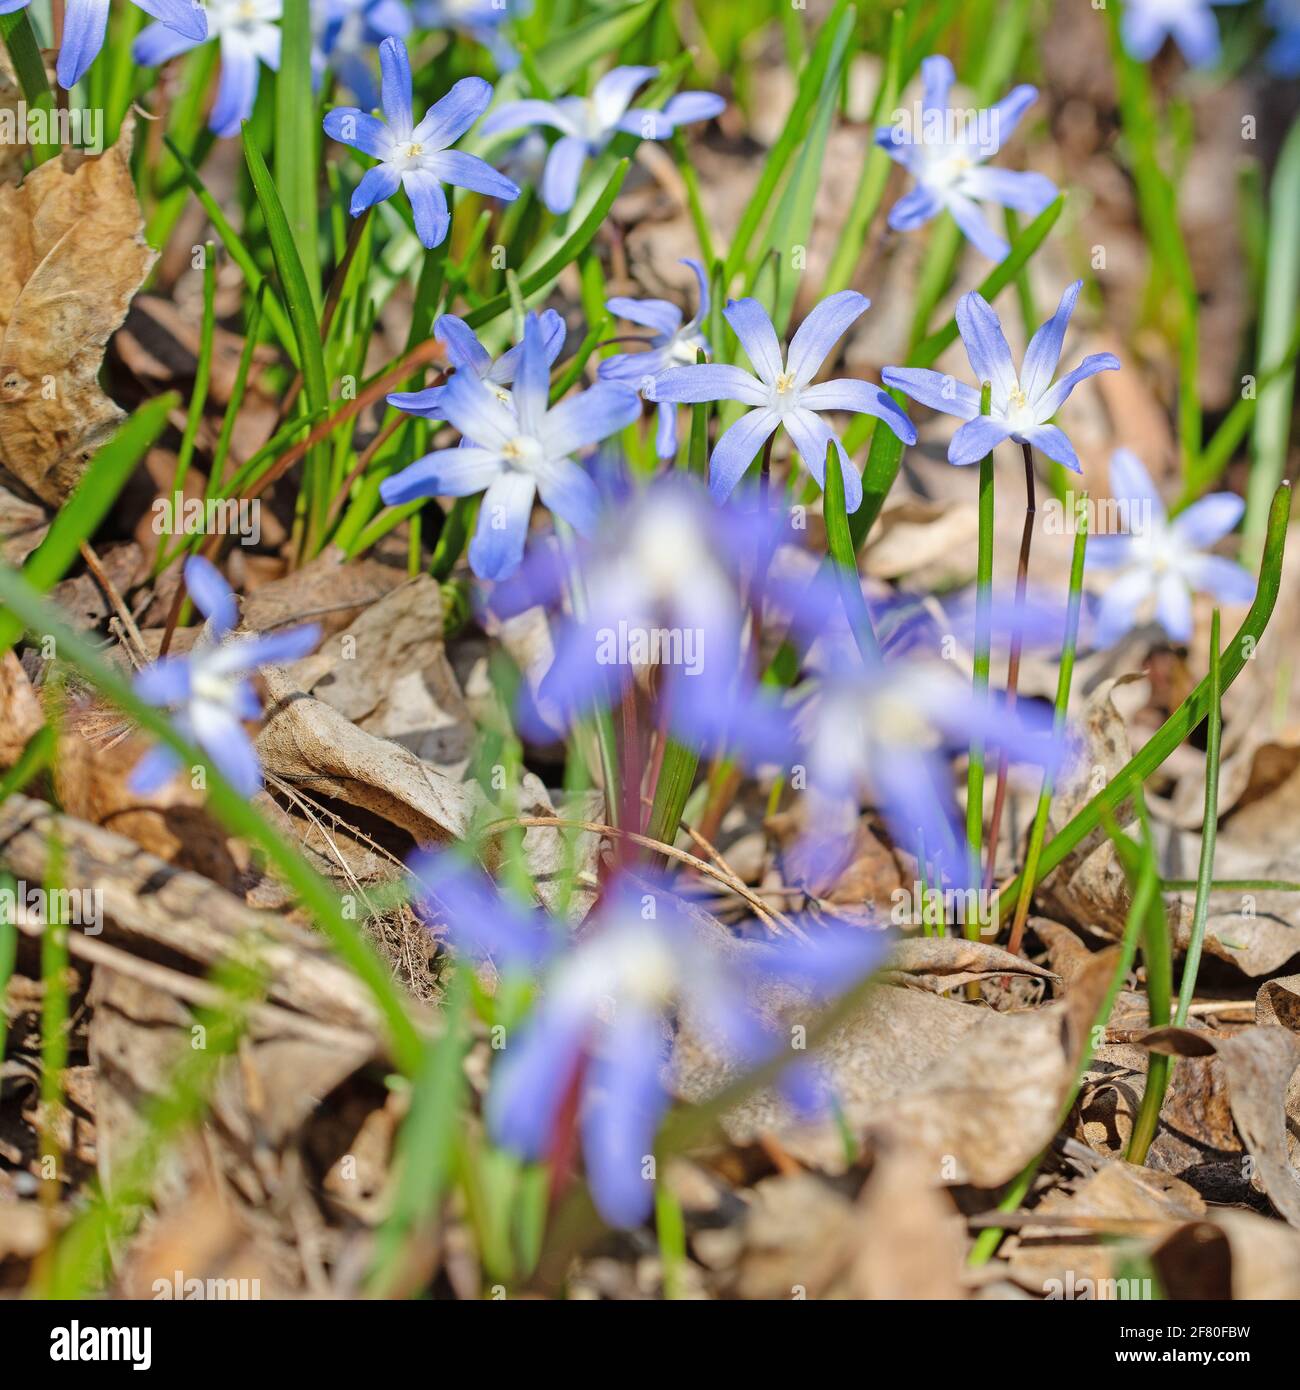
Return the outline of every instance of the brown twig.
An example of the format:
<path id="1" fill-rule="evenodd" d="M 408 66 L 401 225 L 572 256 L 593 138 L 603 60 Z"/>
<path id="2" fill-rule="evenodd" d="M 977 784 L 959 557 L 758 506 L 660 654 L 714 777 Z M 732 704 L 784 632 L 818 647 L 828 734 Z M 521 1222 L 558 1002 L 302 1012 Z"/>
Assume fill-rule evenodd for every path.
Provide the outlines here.
<path id="1" fill-rule="evenodd" d="M 1014 604 L 1013 626 L 1008 663 L 1006 714 L 1009 719 L 1015 711 L 1023 640 L 1023 615 L 1036 506 L 1035 478 L 1031 445 L 1022 445 L 1025 469 L 1026 507 L 1019 555 Z M 984 886 L 990 887 L 994 876 L 1001 822 L 1007 789 L 1008 759 L 1005 749 L 999 754 L 994 803 L 991 818 Z"/>

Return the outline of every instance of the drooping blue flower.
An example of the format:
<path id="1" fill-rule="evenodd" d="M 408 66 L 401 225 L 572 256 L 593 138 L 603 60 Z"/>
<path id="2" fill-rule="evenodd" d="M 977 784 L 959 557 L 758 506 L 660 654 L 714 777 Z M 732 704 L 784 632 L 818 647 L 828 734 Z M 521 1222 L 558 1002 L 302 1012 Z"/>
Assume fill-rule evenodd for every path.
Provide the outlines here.
<path id="1" fill-rule="evenodd" d="M 1010 245 L 988 225 L 977 204 L 988 201 L 1035 216 L 1055 199 L 1058 191 L 1050 179 L 1039 173 L 984 167 L 986 161 L 996 155 L 1039 92 L 1031 85 L 1018 86 L 996 106 L 975 112 L 949 107 L 949 93 L 956 76 L 948 58 L 931 55 L 921 63 L 923 94 L 919 119 L 876 130 L 875 142 L 914 176 L 917 185 L 891 208 L 888 223 L 893 230 L 908 231 L 922 225 L 947 208 L 968 240 L 990 260 L 1002 261 Z"/>
<path id="2" fill-rule="evenodd" d="M 315 78 L 319 83 L 327 70 L 333 71 L 343 86 L 351 92 L 362 110 L 370 111 L 380 103 L 380 93 L 373 69 L 373 53 L 386 37 L 406 39 L 412 31 L 413 23 L 410 12 L 403 0 L 312 0 L 312 16 L 315 41 L 312 58 Z"/>
<path id="3" fill-rule="evenodd" d="M 1220 52 L 1220 38 L 1212 4 L 1240 4 L 1245 0 L 1126 0 L 1121 17 L 1120 31 L 1123 44 L 1130 56 L 1140 62 L 1150 62 L 1157 55 L 1166 38 L 1173 38 L 1189 65 L 1199 67 L 1208 66 L 1217 62 Z"/>
<path id="4" fill-rule="evenodd" d="M 103 47 L 108 19 L 108 0 L 67 0 L 64 15 L 62 39 L 56 70 L 57 81 L 65 89 L 71 89 L 86 73 Z M 190 0 L 133 0 L 137 7 L 161 23 L 150 28 L 166 26 L 176 36 L 187 40 L 186 47 L 204 40 L 208 33 L 208 22 L 202 7 Z M 27 7 L 31 0 L 0 0 L 0 15 L 7 15 Z"/>
<path id="5" fill-rule="evenodd" d="M 240 124 L 252 116 L 259 83 L 260 63 L 278 71 L 280 55 L 282 0 L 206 0 L 207 22 L 203 34 L 182 33 L 164 23 L 147 26 L 136 40 L 132 55 L 139 64 L 157 66 L 211 38 L 220 44 L 221 64 L 217 95 L 209 120 L 209 126 L 219 137 L 238 135 Z"/>
<path id="6" fill-rule="evenodd" d="M 721 434 L 710 458 L 710 486 L 716 499 L 727 499 L 774 430 L 783 426 L 812 476 L 823 486 L 827 446 L 833 442 L 839 451 L 848 511 L 856 511 L 862 500 L 861 480 L 836 434 L 821 417 L 821 411 L 865 412 L 879 418 L 906 444 L 916 443 L 916 430 L 906 415 L 883 390 L 865 381 L 846 378 L 812 384 L 813 378 L 840 337 L 869 306 L 870 300 L 855 291 L 841 290 L 814 307 L 792 338 L 784 361 L 772 321 L 758 300 L 746 298 L 729 302 L 724 313 L 756 371 L 754 375 L 735 365 L 707 364 L 669 369 L 653 383 L 656 401 L 684 403 L 733 399 L 753 408 Z"/>
<path id="7" fill-rule="evenodd" d="M 758 1012 L 756 991 L 777 980 L 821 1000 L 853 987 L 877 967 L 888 943 L 884 934 L 850 927 L 807 927 L 807 939 L 729 950 L 725 931 L 689 911 L 678 897 L 640 879 L 611 883 L 576 940 L 565 927 L 503 901 L 487 882 L 457 867 L 448 872 L 435 856 L 425 854 L 412 862 L 429 925 L 446 924 L 453 943 L 476 958 L 490 958 L 498 968 L 541 969 L 541 997 L 517 1037 L 511 1031 L 492 1078 L 485 1111 L 493 1141 L 529 1159 L 543 1160 L 562 1148 L 562 1126 L 574 1099 L 588 1185 L 598 1211 L 611 1226 L 631 1229 L 646 1219 L 654 1201 L 654 1139 L 670 1101 L 668 1078 L 672 1026 L 681 1022 L 728 1065 L 751 1069 L 777 1056 L 788 1043 Z"/>
<path id="8" fill-rule="evenodd" d="M 507 72 L 518 66 L 520 58 L 503 31 L 505 24 L 511 19 L 524 16 L 530 7 L 519 0 L 416 0 L 416 15 L 421 28 L 464 33 L 487 49 L 501 72 Z"/>
<path id="9" fill-rule="evenodd" d="M 261 717 L 261 706 L 247 677 L 266 664 L 293 661 L 313 651 L 321 636 L 319 626 L 302 626 L 275 634 L 223 641 L 238 623 L 238 610 L 234 595 L 218 571 L 204 558 L 193 555 L 184 566 L 185 582 L 192 600 L 208 620 L 209 633 L 185 656 L 169 656 L 141 670 L 135 678 L 135 692 L 150 704 L 174 708 L 173 724 L 184 737 L 200 746 L 237 791 L 250 796 L 262 786 L 261 770 L 254 748 L 243 727 L 243 722 Z M 158 790 L 180 770 L 180 760 L 168 746 L 156 745 L 138 762 L 129 779 L 130 789 L 143 795 Z"/>
<path id="10" fill-rule="evenodd" d="M 1277 75 L 1287 77 L 1300 75 L 1300 0 L 1266 0 L 1265 13 L 1269 21 L 1278 31 L 1265 56 L 1269 67 Z"/>
<path id="11" fill-rule="evenodd" d="M 1253 599 L 1256 586 L 1253 576 L 1239 564 L 1206 551 L 1235 528 L 1244 510 L 1244 501 L 1236 494 L 1225 492 L 1204 496 L 1170 519 L 1155 483 L 1134 453 L 1120 448 L 1111 458 L 1111 491 L 1116 500 L 1126 504 L 1128 530 L 1124 534 L 1090 536 L 1085 554 L 1087 569 L 1114 572 L 1114 578 L 1103 593 L 1096 618 L 1096 639 L 1099 645 L 1110 645 L 1152 615 L 1176 643 L 1190 642 L 1193 628 L 1192 593 L 1208 592 L 1223 604 L 1247 604 Z"/>
<path id="12" fill-rule="evenodd" d="M 1026 350 L 1019 377 L 995 310 L 976 292 L 967 293 L 959 302 L 956 316 L 961 335 L 977 383 L 992 383 L 991 414 L 980 415 L 980 390 L 928 368 L 886 367 L 881 379 L 924 405 L 964 420 L 949 445 L 948 462 L 963 466 L 982 459 L 998 444 L 1007 439 L 1036 447 L 1044 454 L 1074 471 L 1080 471 L 1079 458 L 1065 433 L 1051 422 L 1078 383 L 1102 371 L 1119 369 L 1119 359 L 1110 353 L 1093 354 L 1059 380 L 1054 381 L 1066 331 L 1083 283 L 1078 280 L 1066 288 L 1055 314 L 1036 331 Z"/>
<path id="13" fill-rule="evenodd" d="M 668 369 L 696 363 L 697 352 L 710 352 L 709 344 L 699 328 L 709 311 L 710 299 L 707 272 L 699 261 L 687 258 L 681 261 L 695 273 L 699 286 L 699 299 L 696 314 L 684 324 L 681 308 L 665 300 L 615 297 L 607 301 L 606 307 L 611 313 L 654 330 L 646 351 L 617 354 L 601 362 L 597 373 L 601 378 L 622 382 L 654 401 L 653 385 Z M 677 449 L 677 409 L 674 403 L 657 401 L 658 419 L 656 451 L 661 460 L 674 457 Z"/>
<path id="14" fill-rule="evenodd" d="M 488 135 L 537 126 L 553 128 L 562 135 L 552 148 L 546 162 L 541 191 L 542 200 L 555 215 L 565 213 L 573 206 L 583 165 L 588 158 L 597 156 L 617 133 L 623 132 L 658 141 L 670 137 L 679 126 L 715 117 L 726 107 L 723 98 L 707 92 L 684 92 L 672 96 L 662 111 L 628 109 L 637 89 L 659 73 L 656 67 L 631 66 L 614 68 L 597 82 L 590 97 L 571 96 L 552 101 L 529 99 L 505 103 L 485 120 L 481 133 Z"/>
<path id="15" fill-rule="evenodd" d="M 449 148 L 471 127 L 492 100 L 493 87 L 478 77 L 463 78 L 415 124 L 412 109 L 412 78 L 406 47 L 400 39 L 389 37 L 379 45 L 385 122 L 354 107 L 335 108 L 323 119 L 326 134 L 380 161 L 368 170 L 352 196 L 350 211 L 354 218 L 403 187 L 413 210 L 417 233 L 424 247 L 431 249 L 443 242 L 451 222 L 443 183 L 509 200 L 518 196 L 519 188 L 480 158 Z"/>
<path id="16" fill-rule="evenodd" d="M 469 556 L 472 570 L 482 579 L 500 580 L 515 571 L 522 556 L 535 497 L 583 535 L 595 529 L 600 499 L 590 475 L 570 456 L 627 426 L 640 413 L 637 398 L 616 385 L 600 383 L 553 406 L 548 406 L 550 365 L 541 323 L 531 312 L 526 318 L 522 348 L 515 360 L 513 384 L 508 392 L 470 370 L 458 370 L 441 390 L 439 413 L 463 435 L 462 447 L 436 450 L 382 483 L 381 496 L 389 506 L 433 496 L 466 496 L 485 491 Z"/>
<path id="17" fill-rule="evenodd" d="M 516 345 L 494 360 L 470 327 L 456 315 L 443 314 L 434 324 L 435 335 L 444 342 L 449 363 L 459 372 L 471 372 L 493 389 L 504 403 L 510 404 L 510 395 L 506 388 L 514 382 L 522 347 Z M 444 420 L 441 403 L 446 384 L 411 392 L 390 393 L 387 399 L 389 404 L 409 414 L 435 421 Z M 567 335 L 563 318 L 554 310 L 546 309 L 539 320 L 546 365 L 551 368 L 562 350 Z"/>

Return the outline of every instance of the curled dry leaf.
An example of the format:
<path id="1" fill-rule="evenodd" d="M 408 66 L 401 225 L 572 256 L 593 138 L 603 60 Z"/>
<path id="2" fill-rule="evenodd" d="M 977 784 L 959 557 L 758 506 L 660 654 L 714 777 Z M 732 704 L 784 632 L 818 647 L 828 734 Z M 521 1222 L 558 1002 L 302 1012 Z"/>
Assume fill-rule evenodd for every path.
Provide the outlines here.
<path id="1" fill-rule="evenodd" d="M 97 384 L 105 347 L 157 257 L 143 239 L 143 223 L 129 166 L 135 121 L 128 116 L 117 143 L 98 157 L 83 159 L 65 155 L 37 167 L 18 187 L 0 183 L 0 223 L 5 229 L 6 254 L 0 260 L 0 463 L 50 506 L 60 506 L 75 487 L 95 450 L 110 436 L 123 414 Z"/>
<path id="2" fill-rule="evenodd" d="M 20 662 L 13 652 L 6 652 L 0 662 L 0 768 L 10 768 L 18 759 L 27 743 L 42 727 L 44 719 L 40 703 Z"/>
<path id="3" fill-rule="evenodd" d="M 940 993 L 947 993 L 963 988 L 966 984 L 999 976 L 1014 975 L 1042 981 L 1059 988 L 1060 978 L 1049 971 L 995 945 L 953 937 L 939 938 L 916 938 L 898 942 L 892 951 L 888 965 L 880 973 L 881 981 Z"/>

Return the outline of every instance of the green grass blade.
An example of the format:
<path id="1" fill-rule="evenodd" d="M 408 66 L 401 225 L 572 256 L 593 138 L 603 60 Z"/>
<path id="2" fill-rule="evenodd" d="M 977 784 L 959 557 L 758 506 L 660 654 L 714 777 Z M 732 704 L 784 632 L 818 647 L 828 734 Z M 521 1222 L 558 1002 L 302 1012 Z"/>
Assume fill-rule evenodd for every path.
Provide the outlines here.
<path id="1" fill-rule="evenodd" d="M 994 460 L 991 452 L 980 462 L 979 483 L 975 634 L 972 684 L 974 698 L 982 705 L 987 705 L 991 663 L 991 623 L 994 517 Z M 969 752 L 967 784 L 967 843 L 973 871 L 971 881 L 977 883 L 982 856 L 985 755 L 983 739 L 972 740 Z M 991 409 L 991 383 L 985 382 L 981 388 L 981 414 L 989 414 Z M 977 919 L 965 922 L 965 935 L 974 940 L 980 937 L 980 924 Z"/>
<path id="2" fill-rule="evenodd" d="M 833 442 L 827 448 L 824 506 L 828 546 L 834 565 L 847 620 L 864 663 L 870 667 L 879 665 L 880 651 L 861 585 L 846 507 L 843 479 L 838 450 Z"/>
<path id="3" fill-rule="evenodd" d="M 47 119 L 54 111 L 54 100 L 49 85 L 40 51 L 27 8 L 0 16 L 0 37 L 7 49 L 26 102 L 32 110 L 46 113 Z M 39 164 L 55 156 L 60 148 L 56 142 L 46 142 L 35 147 L 33 151 L 34 163 Z"/>
<path id="4" fill-rule="evenodd" d="M 23 569 L 24 580 L 34 590 L 43 594 L 62 578 L 79 553 L 80 545 L 93 535 L 114 504 L 123 486 L 166 425 L 168 413 L 180 402 L 176 393 L 169 393 L 147 403 L 124 422 L 112 439 L 97 451 L 75 492 L 58 512 L 45 538 L 27 559 Z M 22 632 L 22 621 L 13 612 L 0 612 L 0 654 L 7 652 Z"/>
<path id="5" fill-rule="evenodd" d="M 291 235 L 298 252 L 316 315 L 321 311 L 321 276 L 318 229 L 317 164 L 320 130 L 317 120 L 311 68 L 312 34 L 310 0 L 283 0 L 281 30 L 281 53 L 275 92 L 275 180 Z"/>

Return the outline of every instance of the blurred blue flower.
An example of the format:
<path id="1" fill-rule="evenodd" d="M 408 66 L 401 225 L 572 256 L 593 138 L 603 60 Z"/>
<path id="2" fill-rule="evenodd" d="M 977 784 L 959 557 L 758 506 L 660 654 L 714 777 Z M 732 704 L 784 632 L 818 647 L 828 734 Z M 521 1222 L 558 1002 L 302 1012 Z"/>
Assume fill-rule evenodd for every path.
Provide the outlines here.
<path id="1" fill-rule="evenodd" d="M 966 842 L 952 787 L 951 760 L 978 739 L 1013 762 L 1054 769 L 1061 758 L 1062 746 L 1052 733 L 1050 712 L 1021 700 L 1012 708 L 995 692 L 982 701 L 946 662 L 891 659 L 870 668 L 842 649 L 829 655 L 824 675 L 797 714 L 803 740 L 799 766 L 818 808 L 813 827 L 792 858 L 802 874 L 817 881 L 833 879 L 849 860 L 861 796 L 867 796 L 885 820 L 897 844 L 929 866 L 929 882 L 971 887 Z"/>
<path id="2" fill-rule="evenodd" d="M 983 458 L 1005 439 L 1037 447 L 1042 453 L 1075 471 L 1081 471 L 1078 456 L 1063 430 L 1050 423 L 1077 384 L 1101 371 L 1119 369 L 1119 359 L 1110 353 L 1093 354 L 1059 380 L 1054 381 L 1067 328 L 1082 286 L 1081 279 L 1067 287 L 1053 316 L 1036 331 L 1027 348 L 1019 377 L 995 310 L 975 291 L 960 299 L 955 317 L 977 383 L 991 382 L 991 414 L 980 415 L 980 390 L 928 368 L 886 367 L 881 379 L 924 405 L 964 420 L 949 445 L 948 462 L 965 466 Z"/>
<path id="3" fill-rule="evenodd" d="M 511 348 L 495 360 L 464 321 L 456 316 L 444 313 L 434 324 L 435 336 L 444 342 L 449 363 L 459 372 L 471 372 L 495 391 L 499 399 L 508 406 L 512 401 L 506 388 L 514 382 L 522 346 Z M 411 392 L 390 393 L 387 399 L 389 404 L 409 414 L 436 421 L 445 419 L 441 405 L 446 384 Z M 566 334 L 565 322 L 555 310 L 546 309 L 539 320 L 544 355 L 548 369 L 553 365 L 564 345 Z"/>
<path id="4" fill-rule="evenodd" d="M 261 768 L 242 722 L 259 718 L 263 710 L 247 677 L 263 665 L 293 661 L 313 651 L 322 634 L 316 625 L 297 627 L 281 633 L 223 642 L 239 621 L 235 596 L 217 570 L 204 558 L 193 555 L 184 566 L 185 583 L 193 601 L 208 620 L 208 631 L 187 655 L 166 657 L 140 671 L 135 678 L 136 693 L 150 704 L 174 708 L 173 723 L 179 733 L 203 749 L 236 790 L 249 797 L 262 786 Z M 165 785 L 181 768 L 179 757 L 166 745 L 155 745 L 134 768 L 128 783 L 132 791 L 145 795 Z"/>
<path id="5" fill-rule="evenodd" d="M 508 903 L 477 872 L 445 866 L 446 856 L 422 854 L 411 862 L 430 925 L 445 921 L 453 944 L 477 958 L 489 957 L 500 969 L 542 969 L 542 996 L 517 1038 L 510 1037 L 493 1075 L 485 1111 L 493 1141 L 531 1160 L 543 1160 L 559 1151 L 566 1112 L 575 1099 L 588 1185 L 598 1211 L 611 1226 L 631 1229 L 646 1219 L 653 1205 L 655 1136 L 670 1102 L 668 1075 L 673 1025 L 682 1022 L 728 1065 L 750 1070 L 776 1057 L 790 1044 L 759 1014 L 754 995 L 763 985 L 782 981 L 821 1000 L 851 988 L 876 969 L 888 944 L 885 935 L 856 928 L 807 926 L 807 940 L 729 949 L 727 933 L 670 893 L 640 879 L 611 883 L 575 940 L 565 926 Z M 798 1101 L 807 1097 L 806 1066 L 789 1089 Z"/>
<path id="6" fill-rule="evenodd" d="M 631 322 L 651 328 L 654 332 L 645 351 L 619 354 L 603 360 L 597 370 L 600 378 L 624 383 L 634 390 L 644 391 L 646 400 L 655 400 L 653 385 L 664 372 L 674 367 L 696 363 L 697 353 L 711 351 L 699 327 L 709 313 L 710 299 L 707 272 L 698 260 L 686 258 L 682 262 L 694 272 L 699 285 L 699 299 L 696 314 L 684 324 L 681 309 L 666 300 L 613 297 L 605 304 L 609 311 Z M 656 451 L 661 460 L 674 457 L 677 449 L 677 409 L 675 404 L 659 400 Z"/>
<path id="7" fill-rule="evenodd" d="M 581 172 L 586 160 L 601 153 L 619 131 L 654 140 L 667 139 L 680 126 L 716 116 L 726 107 L 723 98 L 707 92 L 684 92 L 672 96 L 662 111 L 628 109 L 637 89 L 659 73 L 656 67 L 629 66 L 614 68 L 597 82 L 590 97 L 569 96 L 552 101 L 529 99 L 504 103 L 485 120 L 481 133 L 487 135 L 538 126 L 554 128 L 561 134 L 547 158 L 541 189 L 543 202 L 555 215 L 569 211 L 575 201 Z"/>
<path id="8" fill-rule="evenodd" d="M 1085 557 L 1088 570 L 1114 572 L 1115 577 L 1103 593 L 1096 617 L 1096 641 L 1103 646 L 1114 643 L 1151 613 L 1174 642 L 1189 643 L 1193 628 L 1192 593 L 1205 591 L 1224 604 L 1247 604 L 1253 599 L 1256 586 L 1254 577 L 1236 562 L 1205 552 L 1235 528 L 1245 508 L 1238 495 L 1226 492 L 1205 495 L 1170 520 L 1155 483 L 1134 453 L 1120 448 L 1111 458 L 1111 488 L 1113 497 L 1127 503 L 1129 531 L 1125 534 L 1089 537 Z"/>
<path id="9" fill-rule="evenodd" d="M 220 44 L 221 66 L 217 97 L 209 117 L 209 126 L 219 137 L 237 135 L 241 123 L 252 116 L 259 83 L 260 63 L 278 71 L 280 56 L 280 24 L 283 0 L 206 0 L 207 21 L 202 33 L 182 32 L 163 23 L 146 26 L 135 42 L 133 56 L 138 63 L 155 67 L 211 38 Z"/>
<path id="10" fill-rule="evenodd" d="M 500 71 L 505 73 L 518 66 L 519 56 L 502 31 L 504 24 L 513 18 L 527 14 L 528 6 L 516 0 L 435 0 L 416 0 L 416 15 L 421 27 L 441 31 L 456 31 L 465 33 L 488 50 Z"/>
<path id="11" fill-rule="evenodd" d="M 749 630 L 747 607 L 739 595 L 751 587 L 753 571 L 776 544 L 779 516 L 717 508 L 694 479 L 671 474 L 607 512 L 594 544 L 567 563 L 554 549 L 537 547 L 516 576 L 493 592 L 490 608 L 500 617 L 537 605 L 554 606 L 566 592 L 585 593 L 586 609 L 557 625 L 554 661 L 539 681 L 536 710 L 521 710 L 521 724 L 531 738 L 550 741 L 572 719 L 616 704 L 639 677 L 653 672 L 659 715 L 679 739 L 704 752 L 726 748 L 749 765 L 782 757 L 789 745 L 789 724 L 773 693 L 758 685 L 743 651 Z"/>
<path id="12" fill-rule="evenodd" d="M 1122 14 L 1120 31 L 1123 44 L 1130 56 L 1140 62 L 1149 62 L 1156 57 L 1167 37 L 1173 38 L 1189 65 L 1200 67 L 1212 65 L 1219 59 L 1220 47 L 1218 27 L 1210 0 L 1126 0 Z M 1213 4 L 1240 4 L 1245 0 L 1213 0 Z"/>
<path id="13" fill-rule="evenodd" d="M 63 20 L 62 37 L 56 71 L 57 80 L 63 89 L 71 89 L 86 73 L 103 47 L 108 19 L 108 0 L 67 0 Z M 204 40 L 208 34 L 208 22 L 203 9 L 192 0 L 133 0 L 137 7 L 160 22 L 149 29 L 166 27 L 175 38 L 187 40 L 176 51 L 180 51 Z M 30 0 L 0 0 L 0 15 L 12 14 L 28 6 Z"/>
<path id="14" fill-rule="evenodd" d="M 1266 0 L 1265 15 L 1278 32 L 1265 55 L 1269 68 L 1277 75 L 1287 77 L 1300 75 L 1300 0 Z"/>
<path id="15" fill-rule="evenodd" d="M 403 187 L 411 204 L 418 236 L 426 249 L 438 246 L 447 235 L 450 219 L 443 182 L 510 201 L 519 195 L 517 187 L 480 158 L 448 148 L 471 127 L 492 100 L 493 86 L 479 77 L 463 78 L 415 124 L 412 109 L 412 78 L 406 47 L 400 39 L 389 37 L 379 45 L 383 107 L 387 123 L 354 107 L 333 108 L 323 120 L 326 134 L 380 161 L 367 171 L 352 197 L 350 211 L 354 218 Z"/>
<path id="16" fill-rule="evenodd" d="M 888 224 L 897 231 L 914 230 L 947 209 L 970 242 L 989 259 L 1000 262 L 1009 252 L 1009 244 L 989 226 L 976 204 L 986 200 L 1035 216 L 1055 200 L 1058 190 L 1051 180 L 1042 174 L 983 167 L 985 161 L 997 154 L 1039 92 L 1031 85 L 1020 85 L 994 107 L 975 112 L 949 107 L 949 93 L 955 77 L 951 62 L 944 56 L 930 56 L 921 63 L 923 91 L 919 118 L 876 130 L 875 142 L 914 176 L 917 185 L 891 208 Z"/>
<path id="17" fill-rule="evenodd" d="M 526 317 L 523 344 L 513 369 L 513 384 L 508 392 L 484 380 L 473 370 L 458 370 L 440 392 L 439 411 L 465 438 L 460 447 L 436 450 L 383 482 L 380 491 L 385 504 L 396 505 L 424 497 L 470 495 L 484 491 L 475 536 L 469 548 L 470 567 L 480 578 L 498 580 L 510 575 L 520 564 L 534 500 L 539 494 L 543 503 L 583 535 L 596 527 L 600 501 L 595 483 L 571 455 L 628 425 L 639 413 L 639 401 L 622 387 L 601 383 L 549 407 L 550 361 L 540 320 L 532 312 Z"/>
<path id="18" fill-rule="evenodd" d="M 909 418 L 883 390 L 865 381 L 846 378 L 811 384 L 823 361 L 846 330 L 870 306 L 868 298 L 848 289 L 829 296 L 813 309 L 792 337 L 785 361 L 771 319 L 755 298 L 729 301 L 724 313 L 755 369 L 756 375 L 735 366 L 714 363 L 668 369 L 653 385 L 656 401 L 690 403 L 732 399 L 754 408 L 729 427 L 716 442 L 710 460 L 710 486 L 716 499 L 725 501 L 774 430 L 783 425 L 811 474 L 823 485 L 827 447 L 833 441 L 840 455 L 847 510 L 856 511 L 862 500 L 861 480 L 833 429 L 820 417 L 823 411 L 865 412 L 882 420 L 906 445 L 916 442 L 916 432 Z"/>
<path id="19" fill-rule="evenodd" d="M 413 25 L 411 14 L 403 0 L 312 0 L 312 18 L 316 42 L 313 51 L 313 68 L 318 83 L 328 68 L 334 72 L 343 86 L 352 93 L 361 109 L 369 112 L 380 103 L 380 90 L 374 74 L 372 53 L 386 37 L 405 39 L 410 35 Z"/>

